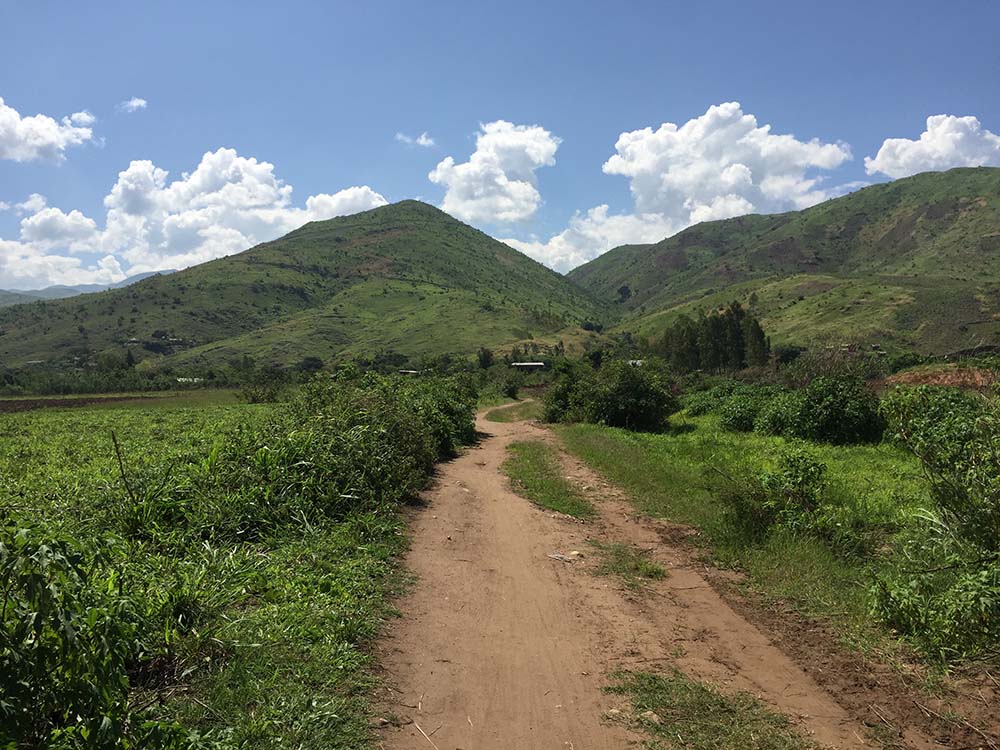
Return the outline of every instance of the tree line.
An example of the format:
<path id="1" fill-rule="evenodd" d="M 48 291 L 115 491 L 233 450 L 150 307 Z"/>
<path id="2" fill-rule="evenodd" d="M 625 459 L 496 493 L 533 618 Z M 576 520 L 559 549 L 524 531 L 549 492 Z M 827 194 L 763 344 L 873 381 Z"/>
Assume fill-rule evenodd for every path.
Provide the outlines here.
<path id="1" fill-rule="evenodd" d="M 716 372 L 737 370 L 765 365 L 769 362 L 771 351 L 770 341 L 757 318 L 738 302 L 732 302 L 724 308 L 696 316 L 682 315 L 650 344 L 650 353 L 664 358 L 676 370 L 686 372 L 701 370 Z"/>

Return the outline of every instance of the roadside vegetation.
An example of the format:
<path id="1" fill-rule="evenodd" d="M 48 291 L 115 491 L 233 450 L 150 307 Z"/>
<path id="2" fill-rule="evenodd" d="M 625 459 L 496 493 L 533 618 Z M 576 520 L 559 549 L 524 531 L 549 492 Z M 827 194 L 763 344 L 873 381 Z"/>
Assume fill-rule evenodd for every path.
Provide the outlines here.
<path id="1" fill-rule="evenodd" d="M 770 378 L 770 382 L 708 381 L 709 388 L 688 391 L 679 398 L 683 409 L 668 419 L 672 407 L 644 416 L 650 426 L 663 419 L 659 430 L 628 430 L 588 408 L 560 409 L 568 383 L 584 380 L 568 373 L 550 391 L 547 415 L 575 423 L 559 429 L 568 448 L 629 491 L 643 511 L 699 528 L 702 540 L 721 563 L 744 568 L 758 590 L 796 603 L 804 612 L 833 619 L 847 638 L 864 647 L 888 647 L 897 633 L 933 663 L 994 659 L 1000 652 L 1000 492 L 1000 413 L 992 396 L 935 386 L 895 387 L 880 398 L 851 371 L 811 378 L 797 388 L 793 378 Z M 665 381 L 663 373 L 633 365 L 631 378 L 648 386 Z M 603 375 L 604 367 L 585 378 L 605 380 L 605 389 L 620 381 L 623 364 Z M 619 399 L 617 408 L 648 412 L 648 399 Z"/>
<path id="2" fill-rule="evenodd" d="M 596 575 L 615 576 L 621 579 L 629 589 L 640 590 L 645 581 L 664 579 L 668 573 L 662 566 L 651 560 L 649 554 L 652 550 L 643 550 L 628 544 L 591 540 L 590 544 L 602 559 L 595 571 Z"/>
<path id="3" fill-rule="evenodd" d="M 343 381 L 312 380 L 288 403 L 175 409 L 41 411 L 0 418 L 6 439 L 0 445 L 0 600 L 0 746 L 23 748 L 356 748 L 368 742 L 368 643 L 389 611 L 386 596 L 400 585 L 392 559 L 404 542 L 397 508 L 423 486 L 435 462 L 472 440 L 474 393 L 451 380 L 390 378 L 371 375 Z"/>
<path id="4" fill-rule="evenodd" d="M 583 519 L 592 517 L 595 511 L 591 503 L 586 499 L 575 485 L 564 477 L 561 468 L 557 449 L 541 441 L 520 441 L 509 445 L 510 456 L 502 466 L 518 493 L 541 507 L 560 513 Z"/>
<path id="5" fill-rule="evenodd" d="M 607 692 L 629 697 L 638 727 L 651 736 L 649 747 L 655 750 L 808 750 L 818 747 L 794 729 L 786 717 L 768 710 L 754 697 L 746 693 L 725 695 L 704 683 L 691 679 L 675 669 L 666 673 L 622 672 L 613 675 L 614 683 Z"/>

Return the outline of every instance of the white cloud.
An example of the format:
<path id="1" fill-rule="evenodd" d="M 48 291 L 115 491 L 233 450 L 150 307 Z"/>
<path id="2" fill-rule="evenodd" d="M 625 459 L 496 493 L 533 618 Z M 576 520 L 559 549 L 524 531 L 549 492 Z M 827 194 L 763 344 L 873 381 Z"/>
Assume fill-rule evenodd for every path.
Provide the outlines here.
<path id="1" fill-rule="evenodd" d="M 500 240 L 560 272 L 567 271 L 595 257 L 594 248 L 606 250 L 619 245 L 654 243 L 677 231 L 675 225 L 657 214 L 610 214 L 607 204 L 592 208 L 585 214 L 577 213 L 571 218 L 568 228 L 543 243 L 536 238 L 526 241 L 510 238 Z"/>
<path id="2" fill-rule="evenodd" d="M 24 201 L 15 205 L 15 208 L 18 214 L 31 214 L 43 210 L 47 205 L 47 200 L 45 196 L 37 193 L 33 193 Z"/>
<path id="3" fill-rule="evenodd" d="M 118 111 L 126 113 L 133 113 L 147 108 L 148 104 L 147 100 L 137 97 L 131 97 L 130 99 L 120 102 L 117 106 Z"/>
<path id="4" fill-rule="evenodd" d="M 446 190 L 441 206 L 443 210 L 465 221 L 490 223 L 519 221 L 532 217 L 541 203 L 534 172 L 540 167 L 553 165 L 560 140 L 542 127 L 518 125 L 499 120 L 481 126 L 476 142 L 476 148 L 468 162 L 457 164 L 450 156 L 441 161 L 428 176 L 431 181 L 444 186 Z"/>
<path id="5" fill-rule="evenodd" d="M 634 213 L 613 215 L 603 205 L 572 218 L 569 228 L 545 242 L 535 241 L 518 245 L 545 264 L 565 270 L 599 255 L 618 244 L 646 243 L 660 240 L 695 223 L 755 212 L 777 212 L 808 207 L 836 194 L 836 188 L 825 188 L 817 170 L 833 170 L 852 158 L 847 144 L 799 140 L 792 135 L 773 135 L 770 125 L 759 125 L 754 115 L 744 113 L 738 102 L 710 106 L 706 113 L 679 126 L 668 122 L 655 129 L 649 127 L 620 134 L 613 154 L 602 167 L 606 174 L 628 177 L 634 204 Z"/>
<path id="6" fill-rule="evenodd" d="M 45 252 L 33 244 L 0 239 L 0 287 L 20 289 L 35 289 L 57 284 L 71 285 L 97 283 L 106 284 L 126 278 L 119 263 L 114 256 L 108 255 L 87 267 L 80 258 Z"/>
<path id="7" fill-rule="evenodd" d="M 92 251 L 101 237 L 96 222 L 77 210 L 72 210 L 67 214 L 57 208 L 48 207 L 21 220 L 21 240 L 45 249 L 64 248 L 74 252 Z"/>
<path id="8" fill-rule="evenodd" d="M 51 283 L 80 283 L 98 278 L 114 281 L 139 272 L 184 267 L 245 250 L 254 245 L 278 237 L 307 222 L 361 211 L 386 204 L 385 198 L 367 186 L 354 186 L 332 194 L 309 195 L 303 208 L 292 205 L 292 188 L 275 175 L 273 164 L 238 155 L 235 150 L 222 148 L 205 154 L 194 170 L 170 181 L 169 173 L 147 160 L 134 161 L 122 172 L 104 200 L 106 214 L 103 228 L 77 210 L 67 212 L 47 206 L 43 196 L 35 194 L 17 208 L 28 215 L 21 223 L 21 241 L 0 243 L 0 288 L 23 288 Z M 78 258 L 65 257 L 65 252 L 91 252 L 104 256 L 87 266 Z"/>
<path id="9" fill-rule="evenodd" d="M 408 145 L 414 145 L 429 148 L 435 145 L 434 139 L 425 131 L 418 136 L 413 137 L 401 132 L 395 133 L 395 140 Z"/>
<path id="10" fill-rule="evenodd" d="M 980 121 L 974 116 L 935 115 L 927 118 L 925 131 L 915 140 L 900 138 L 885 139 L 875 157 L 865 157 L 865 168 L 869 175 L 881 173 L 893 178 L 899 178 L 926 171 L 938 171 L 958 167 L 1000 166 L 1000 136 L 982 127 Z"/>
<path id="11" fill-rule="evenodd" d="M 21 162 L 36 160 L 63 161 L 65 149 L 93 140 L 93 132 L 90 127 L 96 119 L 87 111 L 74 113 L 57 121 L 51 117 L 41 114 L 23 117 L 0 97 L 0 158 Z"/>
<path id="12" fill-rule="evenodd" d="M 86 110 L 74 113 L 68 117 L 73 126 L 88 127 L 94 124 L 97 119 L 93 114 Z"/>
<path id="13" fill-rule="evenodd" d="M 9 203 L 2 201 L 0 201 L 0 211 L 7 211 L 11 209 L 12 205 Z"/>

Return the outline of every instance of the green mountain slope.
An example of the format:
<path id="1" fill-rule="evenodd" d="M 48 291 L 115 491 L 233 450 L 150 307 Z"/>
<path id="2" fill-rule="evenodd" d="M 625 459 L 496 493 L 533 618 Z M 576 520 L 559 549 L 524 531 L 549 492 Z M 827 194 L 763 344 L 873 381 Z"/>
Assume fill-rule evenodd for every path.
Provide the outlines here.
<path id="1" fill-rule="evenodd" d="M 423 203 L 406 201 L 355 215 L 311 223 L 279 239 L 238 254 L 164 276 L 153 277 L 124 288 L 62 300 L 37 302 L 0 309 L 0 363 L 11 367 L 32 360 L 63 360 L 128 346 L 137 358 L 165 358 L 171 363 L 213 363 L 248 354 L 263 361 L 291 365 L 306 356 L 326 357 L 392 350 L 408 355 L 474 352 L 479 346 L 503 346 L 531 338 L 553 340 L 563 332 L 572 336 L 582 321 L 602 317 L 604 306 L 564 278 L 509 247 Z"/>
<path id="2" fill-rule="evenodd" d="M 768 331 L 779 341 L 802 343 L 877 343 L 886 347 L 940 353 L 1000 342 L 1000 168 L 976 168 L 922 174 L 867 188 L 802 211 L 770 216 L 753 215 L 697 225 L 654 245 L 619 247 L 569 273 L 571 279 L 599 298 L 619 304 L 624 316 L 619 328 L 655 336 L 672 317 L 734 300 L 753 301 Z"/>

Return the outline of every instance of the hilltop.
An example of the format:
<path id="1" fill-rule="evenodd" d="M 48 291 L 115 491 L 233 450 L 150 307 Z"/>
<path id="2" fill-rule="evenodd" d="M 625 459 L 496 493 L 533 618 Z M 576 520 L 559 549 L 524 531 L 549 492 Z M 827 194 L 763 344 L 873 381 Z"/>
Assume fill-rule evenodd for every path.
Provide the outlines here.
<path id="1" fill-rule="evenodd" d="M 585 320 L 602 317 L 604 306 L 568 280 L 507 246 L 435 208 L 416 201 L 404 201 L 354 215 L 309 223 L 283 237 L 243 252 L 163 276 L 150 277 L 124 288 L 65 299 L 33 302 L 0 309 L 0 362 L 11 367 L 33 360 L 66 361 L 108 350 L 130 349 L 136 358 L 175 364 L 213 364 L 248 355 L 262 362 L 288 365 L 307 357 L 372 354 L 389 351 L 412 355 L 474 352 L 481 346 L 496 347 L 534 339 L 555 340 L 560 331 L 572 335 Z"/>
<path id="2" fill-rule="evenodd" d="M 753 306 L 776 341 L 804 344 L 859 343 L 938 354 L 1000 342 L 1000 168 L 975 168 L 923 174 L 869 187 L 801 211 L 769 216 L 751 215 L 696 225 L 656 244 L 621 246 L 570 272 L 569 278 L 599 298 L 616 305 L 622 313 L 619 329 L 655 336 L 672 317 L 738 299 Z"/>

